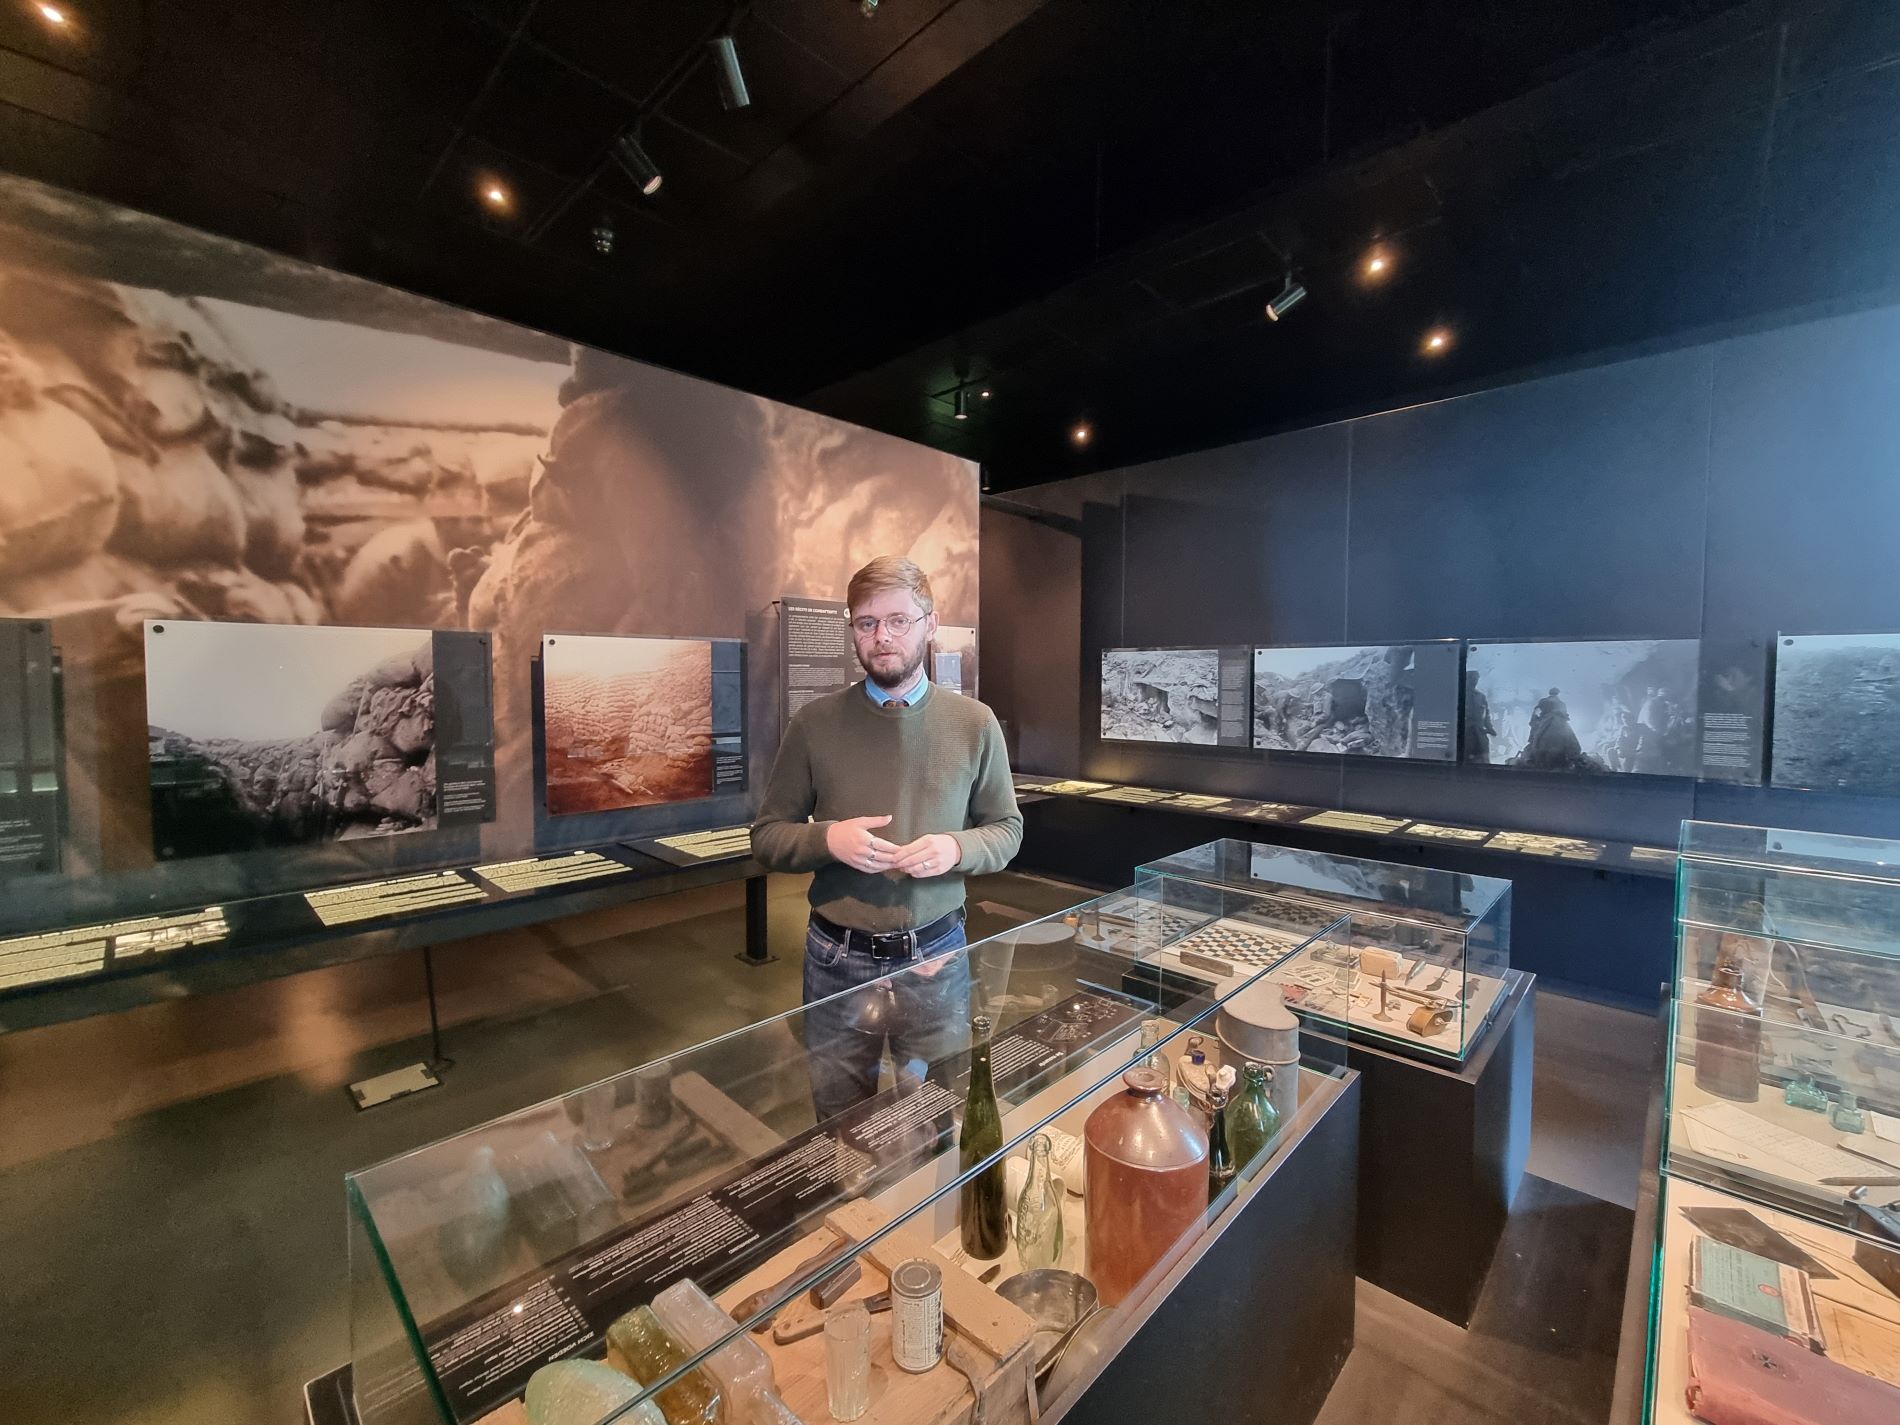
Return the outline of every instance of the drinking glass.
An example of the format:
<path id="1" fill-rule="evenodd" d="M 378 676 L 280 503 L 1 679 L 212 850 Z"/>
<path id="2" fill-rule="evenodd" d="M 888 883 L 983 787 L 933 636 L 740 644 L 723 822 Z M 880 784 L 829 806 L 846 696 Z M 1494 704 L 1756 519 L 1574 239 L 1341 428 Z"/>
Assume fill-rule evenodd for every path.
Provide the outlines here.
<path id="1" fill-rule="evenodd" d="M 840 1304 L 828 1314 L 824 1326 L 829 1403 L 832 1416 L 839 1421 L 854 1421 L 866 1413 L 870 1402 L 870 1315 L 861 1299 Z"/>

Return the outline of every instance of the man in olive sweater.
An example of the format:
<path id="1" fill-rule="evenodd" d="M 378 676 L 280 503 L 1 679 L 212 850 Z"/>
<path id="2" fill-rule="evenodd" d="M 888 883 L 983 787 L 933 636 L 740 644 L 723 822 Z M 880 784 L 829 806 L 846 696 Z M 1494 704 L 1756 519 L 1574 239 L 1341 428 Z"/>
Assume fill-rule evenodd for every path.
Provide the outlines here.
<path id="1" fill-rule="evenodd" d="M 851 632 L 866 680 L 812 701 L 795 714 L 785 732 L 752 834 L 753 856 L 770 870 L 813 873 L 804 971 L 805 1027 L 815 1106 L 822 1121 L 875 1092 L 887 1040 L 900 1080 L 920 1078 L 967 1047 L 970 977 L 964 946 L 964 876 L 1001 870 L 1020 846 L 1022 827 L 1000 728 L 990 709 L 971 698 L 933 690 L 923 666 L 937 623 L 928 579 L 912 561 L 886 555 L 854 574 L 847 595 Z M 912 965 L 912 972 L 871 989 L 845 994 Z"/>

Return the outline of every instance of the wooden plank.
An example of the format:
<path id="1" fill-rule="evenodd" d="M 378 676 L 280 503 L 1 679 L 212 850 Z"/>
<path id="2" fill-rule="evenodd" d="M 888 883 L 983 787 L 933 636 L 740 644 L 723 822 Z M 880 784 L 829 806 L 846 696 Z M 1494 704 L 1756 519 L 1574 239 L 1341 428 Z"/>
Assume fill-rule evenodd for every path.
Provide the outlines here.
<path id="1" fill-rule="evenodd" d="M 782 1137 L 695 1071 L 677 1074 L 671 1081 L 673 1097 L 680 1106 L 745 1158 L 759 1157 L 776 1152 L 785 1144 Z"/>

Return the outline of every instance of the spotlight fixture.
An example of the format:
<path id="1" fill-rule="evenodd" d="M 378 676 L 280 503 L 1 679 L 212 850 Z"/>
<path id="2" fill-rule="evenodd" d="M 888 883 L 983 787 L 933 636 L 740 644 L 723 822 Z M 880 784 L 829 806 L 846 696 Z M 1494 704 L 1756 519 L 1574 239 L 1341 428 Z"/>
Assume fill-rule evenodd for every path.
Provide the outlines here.
<path id="1" fill-rule="evenodd" d="M 730 34 L 720 34 L 707 42 L 713 60 L 715 76 L 722 107 L 729 112 L 749 107 L 751 102 L 734 37 Z"/>
<path id="2" fill-rule="evenodd" d="M 68 23 L 69 17 L 66 11 L 59 6 L 49 3 L 41 3 L 35 7 L 42 18 L 48 23 L 55 26 L 63 26 Z"/>
<path id="3" fill-rule="evenodd" d="M 485 203 L 490 207 L 497 210 L 505 210 L 510 204 L 510 197 L 507 189 L 497 181 L 483 182 L 481 195 Z"/>
<path id="4" fill-rule="evenodd" d="M 1085 421 L 1075 423 L 1070 432 L 1070 437 L 1073 444 L 1079 447 L 1089 444 L 1093 435 L 1092 427 Z"/>
<path id="5" fill-rule="evenodd" d="M 867 19 L 874 18 L 878 10 L 879 0 L 858 0 L 858 8 L 861 15 Z"/>
<path id="6" fill-rule="evenodd" d="M 1386 248 L 1376 246 L 1368 252 L 1361 269 L 1364 279 L 1370 282 L 1382 281 L 1391 274 L 1393 266 L 1393 257 Z"/>
<path id="7" fill-rule="evenodd" d="M 1439 355 L 1449 349 L 1453 341 L 1453 336 L 1449 329 L 1442 327 L 1432 329 L 1426 334 L 1422 342 L 1421 349 L 1428 356 Z"/>
<path id="8" fill-rule="evenodd" d="M 630 129 L 621 133 L 613 142 L 611 148 L 614 159 L 633 181 L 643 195 L 652 196 L 658 192 L 663 182 L 663 174 L 641 144 L 635 131 Z"/>
<path id="9" fill-rule="evenodd" d="M 992 391 L 989 387 L 984 387 L 979 390 L 979 395 L 980 399 L 987 400 L 991 399 L 992 395 Z"/>
<path id="10" fill-rule="evenodd" d="M 610 217 L 602 216 L 591 229 L 590 235 L 593 249 L 602 256 L 610 256 L 614 249 L 617 235 Z"/>
<path id="11" fill-rule="evenodd" d="M 1279 294 L 1268 302 L 1265 309 L 1265 314 L 1268 320 L 1278 322 L 1307 296 L 1307 289 L 1301 284 L 1295 281 L 1289 272 Z"/>
<path id="12" fill-rule="evenodd" d="M 960 421 L 967 420 L 969 415 L 968 389 L 959 385 L 955 393 L 954 402 L 954 418 Z"/>

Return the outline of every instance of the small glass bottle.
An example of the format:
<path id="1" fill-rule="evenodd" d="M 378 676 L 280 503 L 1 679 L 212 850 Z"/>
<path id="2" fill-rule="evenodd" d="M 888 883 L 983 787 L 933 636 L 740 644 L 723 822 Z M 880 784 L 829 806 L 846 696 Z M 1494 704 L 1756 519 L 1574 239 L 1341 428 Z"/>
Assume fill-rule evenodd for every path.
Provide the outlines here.
<path id="1" fill-rule="evenodd" d="M 1210 1107 L 1208 1169 L 1208 1189 L 1210 1202 L 1235 1178 L 1236 1170 L 1234 1158 L 1230 1150 L 1226 1127 L 1227 1091 L 1218 1081 L 1209 1090 Z"/>
<path id="2" fill-rule="evenodd" d="M 994 1091 L 990 1059 L 992 1020 L 980 1015 L 972 1021 L 972 1064 L 959 1145 L 961 1171 L 966 1174 L 985 1159 L 996 1159 L 988 1167 L 965 1180 L 960 1191 L 961 1246 L 971 1258 L 991 1261 L 1002 1256 L 1008 1243 L 1005 1168 L 1000 1154 L 1003 1144 L 1000 1114 Z"/>
<path id="3" fill-rule="evenodd" d="M 1063 1183 L 1054 1175 L 1051 1161 L 1052 1143 L 1047 1133 L 1039 1133 L 1031 1141 L 1028 1176 L 1016 1205 L 1015 1239 L 1022 1271 L 1056 1267 L 1064 1249 L 1064 1226 L 1062 1214 Z"/>
<path id="4" fill-rule="evenodd" d="M 1844 1092 L 1841 1099 L 1829 1109 L 1829 1122 L 1834 1129 L 1847 1134 L 1862 1134 L 1865 1130 L 1866 1124 L 1864 1114 L 1858 1104 L 1856 1095 L 1851 1092 Z"/>
<path id="5" fill-rule="evenodd" d="M 1225 1117 L 1227 1139 L 1237 1170 L 1249 1166 L 1264 1152 L 1278 1135 L 1282 1125 L 1280 1113 L 1272 1101 L 1267 1066 L 1249 1061 L 1245 1066 L 1240 1090 L 1227 1106 Z"/>
<path id="6" fill-rule="evenodd" d="M 1140 1034 L 1137 1066 L 1159 1069 L 1166 1074 L 1168 1067 L 1165 1052 L 1158 1047 L 1173 1027 L 1167 1020 L 1159 1018 L 1148 1018 L 1143 1021 Z"/>
<path id="7" fill-rule="evenodd" d="M 1750 1104 L 1759 1100 L 1762 1011 L 1743 995 L 1741 967 L 1731 959 L 1717 963 L 1708 986 L 1696 996 L 1694 1072 L 1695 1087 L 1716 1097 Z"/>

